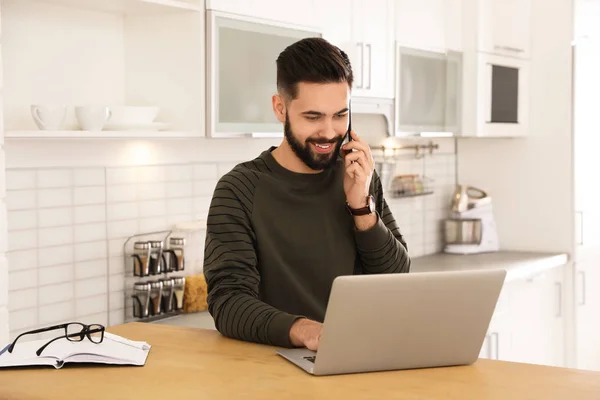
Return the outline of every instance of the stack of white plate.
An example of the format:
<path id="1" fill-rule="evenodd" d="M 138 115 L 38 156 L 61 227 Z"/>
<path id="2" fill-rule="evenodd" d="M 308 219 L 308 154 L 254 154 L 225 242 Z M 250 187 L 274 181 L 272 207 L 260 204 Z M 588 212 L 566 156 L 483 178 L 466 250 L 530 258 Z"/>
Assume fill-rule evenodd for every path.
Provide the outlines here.
<path id="1" fill-rule="evenodd" d="M 112 131 L 119 130 L 164 130 L 168 128 L 170 124 L 154 121 L 159 111 L 159 107 L 149 106 L 110 106 L 111 115 L 103 129 Z"/>

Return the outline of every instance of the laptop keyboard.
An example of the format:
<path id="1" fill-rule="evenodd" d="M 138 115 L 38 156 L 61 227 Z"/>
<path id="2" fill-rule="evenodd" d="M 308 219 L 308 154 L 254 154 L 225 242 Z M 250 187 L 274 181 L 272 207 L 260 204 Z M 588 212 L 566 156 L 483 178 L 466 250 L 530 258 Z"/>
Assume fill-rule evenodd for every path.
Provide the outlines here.
<path id="1" fill-rule="evenodd" d="M 302 357 L 305 359 L 309 361 L 314 363 L 316 358 L 316 356 L 308 356 L 306 357 Z"/>

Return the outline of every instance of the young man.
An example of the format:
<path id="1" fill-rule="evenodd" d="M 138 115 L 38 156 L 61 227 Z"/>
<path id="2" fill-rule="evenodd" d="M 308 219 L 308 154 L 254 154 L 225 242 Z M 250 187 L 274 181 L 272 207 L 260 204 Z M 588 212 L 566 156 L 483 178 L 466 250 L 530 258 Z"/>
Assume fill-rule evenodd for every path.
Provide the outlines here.
<path id="1" fill-rule="evenodd" d="M 356 133 L 352 132 L 352 141 L 341 147 L 349 125 L 350 94 L 353 78 L 350 62 L 346 54 L 321 38 L 302 39 L 285 49 L 277 59 L 277 92 L 272 99 L 274 113 L 284 126 L 285 137 L 280 146 L 267 149 L 255 159 L 238 165 L 220 179 L 215 189 L 208 217 L 204 267 L 208 288 L 208 306 L 217 328 L 224 335 L 232 338 L 284 347 L 305 347 L 316 351 L 333 279 L 340 275 L 409 272 L 410 262 L 405 241 L 385 201 L 369 147 Z"/>

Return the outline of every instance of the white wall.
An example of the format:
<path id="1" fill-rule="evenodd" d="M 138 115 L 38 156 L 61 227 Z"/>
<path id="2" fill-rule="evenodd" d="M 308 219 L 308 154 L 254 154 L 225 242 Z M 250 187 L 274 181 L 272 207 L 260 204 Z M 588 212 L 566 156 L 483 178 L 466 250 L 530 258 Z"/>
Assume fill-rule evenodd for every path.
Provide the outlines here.
<path id="1" fill-rule="evenodd" d="M 5 163 L 4 136 L 3 118 L 4 114 L 2 109 L 0 109 L 0 346 L 8 341 L 9 326 L 8 305 L 8 263 L 5 255 L 7 248 L 7 219 L 5 197 L 6 192 L 5 185 Z M 2 60 L 0 56 L 0 66 Z"/>
<path id="2" fill-rule="evenodd" d="M 481 187 L 490 192 L 494 202 L 494 210 L 498 226 L 501 248 L 515 250 L 547 251 L 572 253 L 574 238 L 572 136 L 571 125 L 571 70 L 572 0 L 554 0 L 550 8 L 546 0 L 532 0 L 532 50 L 531 75 L 530 135 L 523 139 L 458 139 L 458 182 Z"/>
<path id="3" fill-rule="evenodd" d="M 5 186 L 5 149 L 0 145 L 0 345 L 7 342 L 9 329 L 8 302 L 8 263 L 6 258 L 7 244 L 7 216 L 5 198 L 6 191 Z M 0 126 L 0 144 L 3 140 L 3 132 Z"/>

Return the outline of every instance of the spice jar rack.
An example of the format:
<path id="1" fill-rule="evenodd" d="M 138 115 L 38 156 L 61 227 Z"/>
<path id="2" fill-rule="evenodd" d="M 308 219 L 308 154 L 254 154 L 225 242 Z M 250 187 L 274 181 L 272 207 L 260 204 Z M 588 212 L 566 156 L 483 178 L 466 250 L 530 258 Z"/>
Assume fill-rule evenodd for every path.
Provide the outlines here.
<path id="1" fill-rule="evenodd" d="M 388 192 L 392 198 L 401 198 L 430 195 L 434 193 L 433 188 L 433 180 L 430 178 L 424 177 L 414 174 L 408 174 L 406 175 L 396 175 L 392 180 Z"/>
<path id="2" fill-rule="evenodd" d="M 125 242 L 123 250 L 126 275 L 125 294 L 125 322 L 136 321 L 149 322 L 174 316 L 179 314 L 183 311 L 184 299 L 185 279 L 184 275 L 171 275 L 182 273 L 186 268 L 185 247 L 185 238 L 172 236 L 172 230 L 152 232 L 130 236 Z"/>

